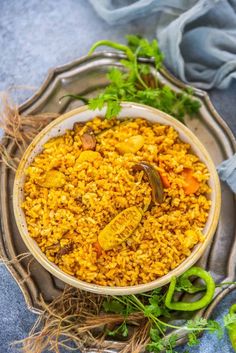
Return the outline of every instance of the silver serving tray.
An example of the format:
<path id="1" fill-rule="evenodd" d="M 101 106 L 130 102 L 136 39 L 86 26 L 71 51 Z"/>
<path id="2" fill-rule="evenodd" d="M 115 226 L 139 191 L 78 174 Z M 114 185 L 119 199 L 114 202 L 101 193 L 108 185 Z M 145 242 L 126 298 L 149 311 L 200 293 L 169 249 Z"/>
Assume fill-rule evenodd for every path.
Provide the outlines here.
<path id="1" fill-rule="evenodd" d="M 124 58 L 122 54 L 107 52 L 101 52 L 88 57 L 84 57 L 71 63 L 50 71 L 47 78 L 35 95 L 20 106 L 20 112 L 24 114 L 36 114 L 40 112 L 54 112 L 63 113 L 83 104 L 79 101 L 73 101 L 67 97 L 60 104 L 59 100 L 64 94 L 71 93 L 91 97 L 108 84 L 106 74 L 111 67 L 120 66 L 119 59 Z M 222 206 L 219 224 L 213 241 L 198 264 L 210 271 L 216 281 L 235 281 L 236 255 L 236 201 L 234 195 L 226 185 L 222 183 Z M 236 143 L 233 135 L 224 121 L 215 110 L 206 92 L 193 88 L 195 97 L 201 101 L 201 107 L 198 118 L 187 119 L 186 124 L 198 137 L 206 147 L 216 165 L 233 155 L 236 150 Z M 64 284 L 45 270 L 36 260 L 29 257 L 19 262 L 14 262 L 8 265 L 9 269 L 22 291 L 29 309 L 35 313 L 41 313 L 40 296 L 47 302 L 51 301 L 62 292 Z M 0 238 L 0 255 L 8 260 L 12 260 L 18 255 L 27 251 L 19 233 L 14 219 L 12 201 L 12 193 L 14 178 L 14 173 L 2 163 L 0 169 L 1 173 L 0 208 L 1 233 Z M 141 61 L 150 64 L 153 75 L 157 75 L 159 80 L 178 91 L 188 86 L 179 81 L 164 69 L 159 72 L 155 71 L 151 60 L 143 59 Z M 201 312 L 204 317 L 209 317 L 216 304 L 230 291 L 234 289 L 233 285 L 226 289 L 217 291 L 214 300 L 208 309 Z M 10 141 L 6 146 L 9 153 L 18 155 L 19 151 L 15 143 Z M 178 344 L 185 342 L 185 332 L 180 330 Z M 118 349 L 122 342 L 114 342 L 114 348 Z M 30 265 L 30 276 L 27 270 Z M 91 349 L 90 353 L 97 350 Z"/>

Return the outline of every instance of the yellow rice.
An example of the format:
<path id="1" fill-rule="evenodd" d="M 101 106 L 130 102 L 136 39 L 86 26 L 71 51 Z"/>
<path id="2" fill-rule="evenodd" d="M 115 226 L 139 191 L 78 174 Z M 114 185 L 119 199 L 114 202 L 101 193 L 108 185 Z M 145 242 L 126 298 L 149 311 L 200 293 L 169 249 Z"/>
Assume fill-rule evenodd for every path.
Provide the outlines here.
<path id="1" fill-rule="evenodd" d="M 92 161 L 78 161 L 82 151 L 81 139 L 74 130 L 67 131 L 65 135 L 49 141 L 42 152 L 36 157 L 26 172 L 27 176 L 24 188 L 25 200 L 22 206 L 25 213 L 29 233 L 35 240 L 48 259 L 58 265 L 63 271 L 76 277 L 81 280 L 105 286 L 128 286 L 146 283 L 154 280 L 180 265 L 191 253 L 194 246 L 198 243 L 204 241 L 202 230 L 207 220 L 210 206 L 208 196 L 210 189 L 207 183 L 209 176 L 207 168 L 191 150 L 189 145 L 181 141 L 173 127 L 150 123 L 143 119 L 139 118 L 122 123 L 114 119 L 110 121 L 96 117 L 85 125 L 91 127 L 97 136 L 97 158 Z M 133 206 L 143 209 L 151 202 L 151 188 L 143 172 L 132 172 L 132 166 L 141 161 L 147 161 L 160 172 L 168 177 L 170 187 L 164 189 L 164 202 L 153 207 L 145 212 L 140 223 L 128 240 L 111 250 L 98 252 L 97 247 L 98 236 L 101 231 L 118 213 L 127 208 Z M 120 155 L 116 148 L 116 144 L 134 135 L 142 135 L 145 141 L 144 146 L 137 152 Z M 194 194 L 186 195 L 183 188 L 185 182 L 181 173 L 184 168 L 191 168 L 200 185 L 199 189 Z M 46 174 L 50 170 L 60 171 L 65 179 L 64 186 L 44 187 L 43 182 Z"/>

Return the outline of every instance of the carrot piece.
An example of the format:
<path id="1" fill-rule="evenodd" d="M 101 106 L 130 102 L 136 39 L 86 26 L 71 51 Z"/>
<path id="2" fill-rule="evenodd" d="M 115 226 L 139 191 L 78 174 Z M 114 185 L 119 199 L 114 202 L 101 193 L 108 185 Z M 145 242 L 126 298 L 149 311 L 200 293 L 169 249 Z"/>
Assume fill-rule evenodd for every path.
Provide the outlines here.
<path id="1" fill-rule="evenodd" d="M 102 248 L 98 241 L 94 243 L 94 247 L 96 252 L 97 252 L 97 256 L 100 257 L 102 253 Z"/>
<path id="2" fill-rule="evenodd" d="M 169 188 L 170 187 L 170 183 L 167 176 L 163 174 L 160 172 L 159 172 L 161 180 L 163 184 L 164 188 Z"/>
<path id="3" fill-rule="evenodd" d="M 185 192 L 186 195 L 189 195 L 196 192 L 199 188 L 200 187 L 200 183 L 197 180 L 193 175 L 193 170 L 190 168 L 184 168 L 182 172 L 182 176 L 184 177 L 186 184 L 183 188 Z"/>

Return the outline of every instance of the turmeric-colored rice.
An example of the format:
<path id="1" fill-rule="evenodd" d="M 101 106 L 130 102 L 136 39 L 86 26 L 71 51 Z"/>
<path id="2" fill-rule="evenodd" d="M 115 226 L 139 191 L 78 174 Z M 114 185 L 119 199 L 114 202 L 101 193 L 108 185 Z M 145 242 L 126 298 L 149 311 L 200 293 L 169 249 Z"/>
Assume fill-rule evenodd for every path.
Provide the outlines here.
<path id="1" fill-rule="evenodd" d="M 35 240 L 48 259 L 58 265 L 61 270 L 82 280 L 104 286 L 128 286 L 146 283 L 154 280 L 180 265 L 191 253 L 194 246 L 198 243 L 204 241 L 202 230 L 207 220 L 210 206 L 208 181 L 209 173 L 205 165 L 191 151 L 190 145 L 181 141 L 173 127 L 152 123 L 140 118 L 122 122 L 116 119 L 106 120 L 96 117 L 84 125 L 91 128 L 96 137 L 96 147 L 94 151 L 84 150 L 81 139 L 81 128 L 76 127 L 62 136 L 50 140 L 44 145 L 44 149 L 34 160 L 27 170 L 24 188 L 25 200 L 22 206 L 25 213 L 29 233 Z M 98 241 L 99 234 L 120 212 L 134 205 L 143 212 L 142 219 L 130 237 L 110 250 L 103 250 Z M 160 173 L 164 186 L 164 202 L 151 205 L 152 190 L 144 171 L 133 171 L 133 165 L 142 161 L 149 163 Z M 198 189 L 191 193 L 186 193 L 186 183 L 183 170 L 191 170 Z M 135 152 L 136 142 L 134 142 L 129 153 L 129 139 L 134 136 L 139 136 L 139 149 Z"/>

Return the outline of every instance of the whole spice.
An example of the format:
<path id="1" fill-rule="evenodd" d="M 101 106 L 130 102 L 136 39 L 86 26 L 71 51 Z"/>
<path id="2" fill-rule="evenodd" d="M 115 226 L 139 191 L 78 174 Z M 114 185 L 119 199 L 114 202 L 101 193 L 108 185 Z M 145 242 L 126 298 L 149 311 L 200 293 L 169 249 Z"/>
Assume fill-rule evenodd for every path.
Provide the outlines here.
<path id="1" fill-rule="evenodd" d="M 92 129 L 88 127 L 86 127 L 86 128 L 80 136 L 81 142 L 82 142 L 82 146 L 83 150 L 95 150 L 96 146 L 96 138 L 94 133 Z"/>
<path id="2" fill-rule="evenodd" d="M 60 248 L 59 252 L 58 250 L 56 257 L 57 255 L 57 258 L 59 258 L 63 256 L 64 255 L 68 254 L 72 251 L 74 246 L 73 243 L 72 243 L 65 245 L 66 246 Z"/>
<path id="3" fill-rule="evenodd" d="M 136 164 L 131 168 L 135 171 L 139 171 L 143 170 L 145 173 L 152 189 L 152 200 L 154 204 L 159 204 L 163 202 L 164 194 L 163 186 L 162 181 L 158 172 L 149 163 L 145 162 L 140 162 Z"/>

